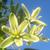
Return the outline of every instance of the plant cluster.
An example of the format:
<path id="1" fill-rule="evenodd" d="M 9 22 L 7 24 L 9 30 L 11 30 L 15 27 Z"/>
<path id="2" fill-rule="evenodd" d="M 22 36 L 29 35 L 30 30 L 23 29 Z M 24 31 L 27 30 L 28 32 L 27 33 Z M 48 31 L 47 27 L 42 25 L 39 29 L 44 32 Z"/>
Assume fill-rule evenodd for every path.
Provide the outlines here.
<path id="1" fill-rule="evenodd" d="M 26 42 L 27 45 L 31 45 L 32 43 L 35 43 L 41 41 L 47 42 L 49 39 L 45 37 L 43 37 L 43 35 L 41 31 L 46 27 L 46 24 L 40 20 L 39 20 L 41 18 L 41 16 L 38 16 L 40 12 L 41 9 L 40 7 L 38 7 L 35 10 L 33 10 L 32 14 L 29 13 L 28 9 L 26 7 L 24 4 L 21 4 L 23 12 L 25 13 L 25 17 L 23 16 L 24 19 L 22 20 L 22 18 L 20 17 L 22 21 L 20 22 L 20 24 L 19 24 L 20 19 L 18 19 L 18 17 L 16 17 L 16 15 L 13 12 L 10 13 L 10 15 L 9 15 L 9 24 L 10 26 L 9 27 L 5 25 L 2 25 L 1 30 L 10 36 L 9 36 L 5 38 L 2 43 L 0 44 L 0 48 L 7 48 L 9 46 L 14 43 L 16 44 L 17 47 L 21 47 L 23 45 L 23 42 Z M 32 26 L 32 24 L 34 25 Z M 21 13 L 22 14 L 22 13 Z M 38 17 L 37 16 L 38 16 Z M 27 30 L 27 31 L 26 31 Z"/>

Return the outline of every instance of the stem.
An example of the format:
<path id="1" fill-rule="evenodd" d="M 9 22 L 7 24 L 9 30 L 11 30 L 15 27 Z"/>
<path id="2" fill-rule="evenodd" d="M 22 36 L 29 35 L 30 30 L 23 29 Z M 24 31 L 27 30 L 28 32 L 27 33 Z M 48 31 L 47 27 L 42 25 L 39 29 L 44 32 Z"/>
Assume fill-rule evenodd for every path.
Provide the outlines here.
<path id="1" fill-rule="evenodd" d="M 29 34 L 30 31 L 30 24 L 29 24 L 27 29 Z"/>

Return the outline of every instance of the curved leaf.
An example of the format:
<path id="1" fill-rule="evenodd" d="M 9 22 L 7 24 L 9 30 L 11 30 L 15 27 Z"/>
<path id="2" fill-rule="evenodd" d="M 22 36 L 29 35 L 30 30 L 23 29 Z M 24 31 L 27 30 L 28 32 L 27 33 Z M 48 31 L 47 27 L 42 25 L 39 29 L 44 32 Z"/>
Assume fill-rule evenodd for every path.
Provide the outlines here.
<path id="1" fill-rule="evenodd" d="M 0 44 L 0 48 L 5 48 L 9 46 L 14 43 L 14 38 L 15 37 L 11 36 L 7 38 Z"/>
<path id="2" fill-rule="evenodd" d="M 34 32 L 38 35 L 39 35 L 44 28 L 44 26 L 40 25 L 38 26 L 37 27 Z"/>
<path id="3" fill-rule="evenodd" d="M 1 28 L 3 32 L 8 33 L 6 34 L 11 34 L 12 36 L 12 30 L 4 25 L 1 27 Z"/>
<path id="4" fill-rule="evenodd" d="M 25 31 L 25 30 L 27 27 L 29 23 L 27 20 L 24 20 L 19 26 L 18 28 L 20 33 L 24 31 Z"/>
<path id="5" fill-rule="evenodd" d="M 23 36 L 23 40 L 27 42 L 31 41 L 32 42 L 38 42 L 39 41 L 39 37 L 35 35 L 31 36 L 29 34 L 25 34 L 27 35 Z"/>
<path id="6" fill-rule="evenodd" d="M 43 22 L 39 20 L 34 20 L 30 22 L 38 25 L 40 25 L 38 24 L 45 26 L 47 25 Z"/>
<path id="7" fill-rule="evenodd" d="M 18 46 L 16 47 L 19 47 L 23 45 L 23 43 L 22 39 L 16 39 L 14 40 L 16 45 Z"/>
<path id="8" fill-rule="evenodd" d="M 37 27 L 35 24 L 30 31 L 30 35 L 34 35 L 35 33 L 35 31 Z"/>
<path id="9" fill-rule="evenodd" d="M 10 12 L 9 20 L 10 26 L 14 31 L 16 27 L 17 29 L 18 26 L 18 22 L 16 17 L 15 14 L 11 13 Z"/>
<path id="10" fill-rule="evenodd" d="M 22 4 L 22 8 L 26 16 L 26 17 L 30 17 L 30 14 L 28 10 L 24 4 Z"/>
<path id="11" fill-rule="evenodd" d="M 31 19 L 36 19 L 36 18 L 39 14 L 41 9 L 42 8 L 38 7 L 34 10 L 33 11 L 31 15 Z"/>

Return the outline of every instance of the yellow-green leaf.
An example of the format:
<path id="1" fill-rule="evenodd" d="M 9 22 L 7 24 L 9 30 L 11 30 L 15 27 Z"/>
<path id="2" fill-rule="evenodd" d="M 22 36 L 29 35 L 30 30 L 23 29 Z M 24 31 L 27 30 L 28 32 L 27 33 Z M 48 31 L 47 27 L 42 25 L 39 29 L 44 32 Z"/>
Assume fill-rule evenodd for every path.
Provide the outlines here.
<path id="1" fill-rule="evenodd" d="M 36 24 L 40 25 L 38 24 L 45 26 L 47 25 L 43 22 L 39 20 L 35 20 L 30 22 L 32 22 L 32 23 Z"/>
<path id="2" fill-rule="evenodd" d="M 34 42 L 38 42 L 39 41 L 39 37 L 35 35 L 34 34 L 31 38 L 28 33 L 27 35 L 23 36 L 24 41 L 29 42 L 30 41 Z"/>
<path id="3" fill-rule="evenodd" d="M 18 21 L 14 13 L 10 13 L 9 20 L 10 26 L 14 31 L 18 26 Z"/>
<path id="4" fill-rule="evenodd" d="M 4 25 L 1 27 L 1 28 L 3 32 L 8 33 L 6 34 L 11 34 L 12 36 L 12 30 Z"/>
<path id="5" fill-rule="evenodd" d="M 19 47 L 23 45 L 23 43 L 22 39 L 16 39 L 14 40 L 17 47 Z"/>
<path id="6" fill-rule="evenodd" d="M 29 21 L 25 20 L 19 25 L 18 30 L 19 28 L 19 32 L 21 32 L 25 31 L 25 30 L 27 27 L 29 23 Z"/>
<path id="7" fill-rule="evenodd" d="M 42 8 L 38 7 L 34 10 L 33 11 L 31 15 L 31 19 L 36 19 L 36 18 L 39 14 L 41 9 Z"/>
<path id="8" fill-rule="evenodd" d="M 11 43 L 12 45 L 14 41 L 14 37 L 12 36 L 11 36 L 7 38 L 0 44 L 0 48 L 5 48 L 11 45 Z"/>
<path id="9" fill-rule="evenodd" d="M 44 26 L 40 25 L 38 26 L 37 27 L 34 32 L 38 35 L 38 34 L 42 33 L 41 32 L 44 28 Z"/>
<path id="10" fill-rule="evenodd" d="M 35 34 L 35 31 L 37 27 L 35 24 L 30 31 L 30 34 L 33 35 Z"/>
<path id="11" fill-rule="evenodd" d="M 45 37 L 40 37 L 40 41 L 46 42 L 50 41 L 50 39 L 49 39 Z"/>
<path id="12" fill-rule="evenodd" d="M 30 14 L 28 10 L 24 4 L 22 4 L 22 8 L 26 16 L 26 17 L 30 17 Z"/>

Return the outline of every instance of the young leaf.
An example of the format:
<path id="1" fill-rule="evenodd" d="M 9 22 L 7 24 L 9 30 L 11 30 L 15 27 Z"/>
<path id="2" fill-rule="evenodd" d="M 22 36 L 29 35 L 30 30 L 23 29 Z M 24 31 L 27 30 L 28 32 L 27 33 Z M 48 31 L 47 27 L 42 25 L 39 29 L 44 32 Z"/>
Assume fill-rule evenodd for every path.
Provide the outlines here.
<path id="1" fill-rule="evenodd" d="M 0 48 L 5 48 L 11 45 L 11 43 L 12 45 L 14 41 L 14 37 L 12 36 L 11 36 L 7 38 L 0 44 Z"/>
<path id="2" fill-rule="evenodd" d="M 17 18 L 16 18 L 15 14 L 11 13 L 10 14 L 9 19 L 10 27 L 13 29 L 17 28 L 18 24 Z"/>
<path id="3" fill-rule="evenodd" d="M 11 29 L 3 25 L 1 28 L 3 32 L 7 33 L 8 34 L 12 35 L 12 33 Z"/>
<path id="4" fill-rule="evenodd" d="M 26 45 L 31 46 L 31 44 L 34 42 L 31 41 L 29 42 L 27 42 Z"/>
<path id="5" fill-rule="evenodd" d="M 31 36 L 27 34 L 24 36 L 23 37 L 24 41 L 29 42 L 30 41 L 34 42 L 38 42 L 39 41 L 39 37 L 35 35 L 34 34 L 31 38 Z"/>
<path id="6" fill-rule="evenodd" d="M 50 39 L 46 38 L 41 36 L 40 39 L 40 41 L 46 42 L 50 41 Z"/>
<path id="7" fill-rule="evenodd" d="M 18 27 L 20 32 L 23 32 L 27 27 L 29 23 L 27 20 L 25 20 L 18 26 L 20 27 Z"/>
<path id="8" fill-rule="evenodd" d="M 30 14 L 28 10 L 24 4 L 22 4 L 22 8 L 26 16 L 26 17 L 30 17 Z"/>
<path id="9" fill-rule="evenodd" d="M 33 20 L 35 21 L 31 21 L 31 23 L 37 24 L 40 25 L 38 24 L 45 26 L 47 25 L 43 22 L 39 20 Z"/>
<path id="10" fill-rule="evenodd" d="M 42 8 L 38 7 L 34 10 L 33 11 L 31 15 L 31 19 L 36 19 L 36 18 L 39 14 L 41 9 Z"/>
<path id="11" fill-rule="evenodd" d="M 37 27 L 34 32 L 38 35 L 38 34 L 42 33 L 41 32 L 44 28 L 44 26 L 40 25 L 38 26 Z"/>
<path id="12" fill-rule="evenodd" d="M 14 40 L 16 45 L 18 46 L 16 47 L 19 47 L 23 45 L 23 43 L 22 39 L 16 39 Z"/>
<path id="13" fill-rule="evenodd" d="M 35 24 L 30 31 L 30 34 L 33 35 L 35 34 L 35 31 L 37 27 Z"/>

